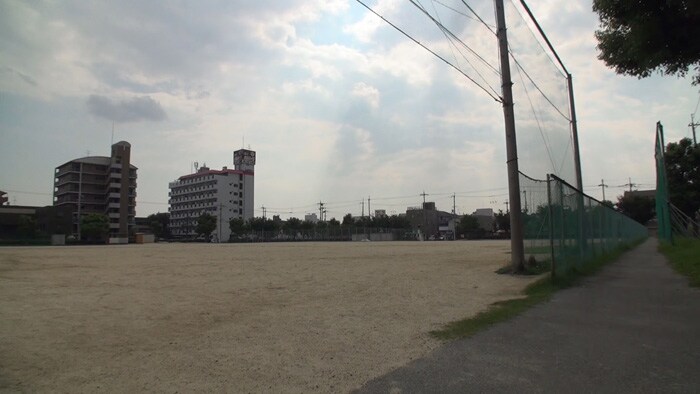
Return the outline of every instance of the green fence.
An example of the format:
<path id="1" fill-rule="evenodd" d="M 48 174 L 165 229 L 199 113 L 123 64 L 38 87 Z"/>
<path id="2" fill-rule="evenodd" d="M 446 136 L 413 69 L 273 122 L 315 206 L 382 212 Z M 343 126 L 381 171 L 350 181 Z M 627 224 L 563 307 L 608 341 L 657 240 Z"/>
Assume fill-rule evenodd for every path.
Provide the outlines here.
<path id="1" fill-rule="evenodd" d="M 552 275 L 556 277 L 568 276 L 572 271 L 583 269 L 587 263 L 616 250 L 621 246 L 633 243 L 648 237 L 648 231 L 646 227 L 612 208 L 585 194 L 556 176 L 550 174 L 547 181 L 533 179 L 521 174 L 520 181 L 523 198 L 523 218 L 525 250 L 527 259 L 533 258 L 538 261 L 550 260 L 552 268 Z"/>

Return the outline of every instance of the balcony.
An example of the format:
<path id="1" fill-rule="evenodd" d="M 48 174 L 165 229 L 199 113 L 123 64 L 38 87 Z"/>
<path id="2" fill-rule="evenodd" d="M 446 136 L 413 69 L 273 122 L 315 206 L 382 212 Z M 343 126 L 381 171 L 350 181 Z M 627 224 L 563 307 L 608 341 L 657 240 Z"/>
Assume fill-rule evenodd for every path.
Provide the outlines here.
<path id="1" fill-rule="evenodd" d="M 108 198 L 121 198 L 121 194 L 119 193 L 112 192 L 108 194 Z"/>
<path id="2" fill-rule="evenodd" d="M 121 188 L 121 183 L 117 183 L 111 182 L 108 184 L 108 188 Z"/>
<path id="3" fill-rule="evenodd" d="M 109 209 L 119 209 L 120 207 L 120 203 L 118 203 L 112 202 L 107 205 L 108 210 Z"/>
<path id="4" fill-rule="evenodd" d="M 120 214 L 118 213 L 111 212 L 106 215 L 111 219 L 118 219 L 120 218 Z"/>
<path id="5" fill-rule="evenodd" d="M 120 179 L 122 178 L 121 173 L 110 173 L 109 176 L 110 179 Z"/>

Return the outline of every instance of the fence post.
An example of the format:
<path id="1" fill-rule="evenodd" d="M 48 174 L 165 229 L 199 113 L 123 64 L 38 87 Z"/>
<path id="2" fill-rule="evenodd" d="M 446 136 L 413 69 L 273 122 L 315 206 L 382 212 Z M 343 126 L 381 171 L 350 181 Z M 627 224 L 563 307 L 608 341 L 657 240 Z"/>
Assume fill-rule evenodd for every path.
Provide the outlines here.
<path id="1" fill-rule="evenodd" d="M 547 197 L 548 205 L 549 227 L 550 248 L 551 260 L 551 266 L 552 278 L 556 278 L 556 265 L 554 246 L 554 226 L 553 209 L 551 193 L 551 178 L 550 174 L 547 174 Z"/>

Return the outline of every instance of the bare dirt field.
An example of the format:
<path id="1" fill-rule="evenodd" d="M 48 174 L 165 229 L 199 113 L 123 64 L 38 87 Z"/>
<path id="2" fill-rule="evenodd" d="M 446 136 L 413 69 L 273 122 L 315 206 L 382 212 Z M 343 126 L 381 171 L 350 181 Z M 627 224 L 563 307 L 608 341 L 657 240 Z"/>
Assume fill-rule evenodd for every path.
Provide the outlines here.
<path id="1" fill-rule="evenodd" d="M 447 322 L 475 314 L 493 302 L 516 297 L 532 279 L 493 273 L 509 260 L 507 241 L 454 242 L 270 243 L 266 244 L 160 244 L 120 246 L 0 248 L 0 391 L 125 392 L 140 391 L 319 392 L 344 392 L 427 353 L 441 344 L 427 333 Z"/>

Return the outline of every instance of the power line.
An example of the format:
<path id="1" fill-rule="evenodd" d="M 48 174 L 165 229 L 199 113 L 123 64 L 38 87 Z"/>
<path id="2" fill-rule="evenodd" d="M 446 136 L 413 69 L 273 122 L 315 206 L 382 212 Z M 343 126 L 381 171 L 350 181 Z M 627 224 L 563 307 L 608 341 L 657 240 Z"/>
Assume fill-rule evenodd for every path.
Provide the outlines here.
<path id="1" fill-rule="evenodd" d="M 465 43 L 446 27 L 439 18 L 439 15 L 433 4 L 434 9 L 437 17 L 437 20 L 425 10 L 425 9 L 419 1 L 417 5 L 413 0 L 409 0 L 413 5 L 424 13 L 441 31 L 450 44 L 450 49 L 458 65 L 460 64 L 452 50 L 454 46 L 461 56 L 474 71 L 496 96 L 500 94 L 493 88 L 486 79 L 461 51 L 454 42 L 454 39 L 465 48 L 497 75 L 500 74 L 498 70 L 480 55 Z"/>
<path id="2" fill-rule="evenodd" d="M 368 6 L 361 0 L 355 0 L 360 4 L 385 22 L 401 33 L 412 41 L 417 44 L 454 69 L 480 88 L 496 101 L 501 103 L 501 98 L 493 95 L 485 88 L 464 72 L 446 59 L 430 49 L 426 46 L 411 36 L 403 30 L 388 20 Z"/>
<path id="3" fill-rule="evenodd" d="M 467 4 L 465 0 L 462 0 L 462 2 L 483 25 L 487 27 L 492 34 L 496 35 L 496 33 L 491 26 L 486 23 L 472 8 L 472 7 Z"/>

